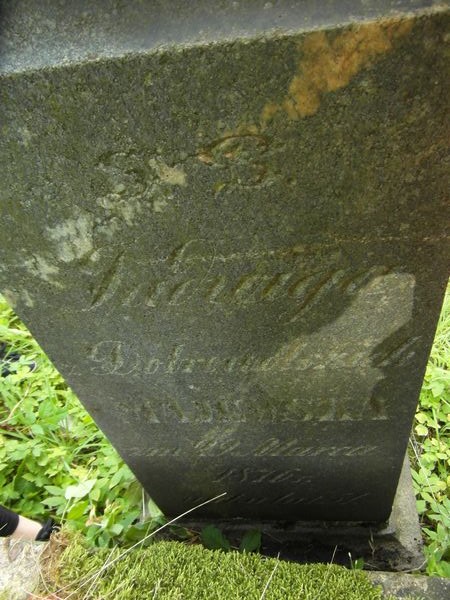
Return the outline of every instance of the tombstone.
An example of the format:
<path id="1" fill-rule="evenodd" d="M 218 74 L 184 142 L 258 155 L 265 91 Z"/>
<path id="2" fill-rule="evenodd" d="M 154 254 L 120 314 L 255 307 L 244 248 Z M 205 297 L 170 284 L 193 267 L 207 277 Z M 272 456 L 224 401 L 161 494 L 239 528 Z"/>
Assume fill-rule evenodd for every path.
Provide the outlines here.
<path id="1" fill-rule="evenodd" d="M 1 32 L 1 200 L 0 281 L 2 289 L 77 395 L 163 511 L 172 517 L 225 491 L 226 496 L 197 510 L 198 518 L 223 519 L 385 523 L 389 517 L 446 282 L 444 132 L 446 88 L 444 40 L 448 11 L 432 2 L 297 2 L 167 2 L 162 5 L 134 1 L 123 4 L 109 2 L 20 2 L 3 5 Z"/>

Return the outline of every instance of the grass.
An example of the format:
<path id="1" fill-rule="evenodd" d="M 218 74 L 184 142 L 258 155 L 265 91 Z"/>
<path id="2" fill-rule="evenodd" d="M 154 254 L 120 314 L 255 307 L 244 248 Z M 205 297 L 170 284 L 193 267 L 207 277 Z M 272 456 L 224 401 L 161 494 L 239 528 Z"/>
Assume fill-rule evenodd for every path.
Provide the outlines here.
<path id="1" fill-rule="evenodd" d="M 0 295 L 0 340 L 21 354 L 20 360 L 11 364 L 11 374 L 0 378 L 0 502 L 32 518 L 41 519 L 50 512 L 73 528 L 82 532 L 88 544 L 100 547 L 126 546 L 135 542 L 165 521 L 157 507 L 143 502 L 143 492 L 130 471 L 97 427 L 4 299 Z M 449 373 L 450 293 L 447 294 L 435 342 L 427 370 L 411 442 L 413 477 L 426 545 L 427 573 L 450 577 L 450 390 Z M 141 524 L 134 523 L 142 512 L 148 513 L 148 522 Z"/>
<path id="2" fill-rule="evenodd" d="M 43 590 L 47 598 L 63 598 L 99 600 L 106 598 L 118 598 L 125 600 L 139 598 L 154 598 L 158 600 L 231 600 L 244 598 L 248 600 L 275 600 L 295 598 L 303 600 L 382 600 L 381 588 L 374 588 L 363 571 L 352 571 L 339 566 L 322 564 L 300 565 L 247 553 L 213 551 L 205 549 L 198 545 L 188 545 L 177 542 L 157 542 L 145 549 L 135 551 L 121 557 L 118 547 L 110 551 L 105 549 L 94 551 L 88 549 L 79 537 L 69 544 L 61 559 L 56 561 L 50 566 L 48 587 Z M 115 568 L 107 568 L 112 562 Z"/>

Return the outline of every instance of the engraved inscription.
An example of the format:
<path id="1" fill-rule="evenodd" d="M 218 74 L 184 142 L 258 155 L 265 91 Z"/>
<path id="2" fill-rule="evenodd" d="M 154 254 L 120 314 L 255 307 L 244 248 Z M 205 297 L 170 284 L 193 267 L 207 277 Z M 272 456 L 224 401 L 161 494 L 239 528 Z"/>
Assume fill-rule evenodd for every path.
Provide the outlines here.
<path id="1" fill-rule="evenodd" d="M 152 356 L 148 358 L 139 355 L 139 350 L 133 350 L 127 343 L 114 340 L 107 340 L 94 345 L 90 351 L 89 358 L 94 362 L 90 369 L 97 374 L 139 375 L 146 374 L 204 373 L 208 374 L 219 373 L 269 373 L 291 371 L 305 371 L 311 369 L 318 370 L 317 356 L 313 355 L 303 357 L 307 344 L 300 339 L 283 347 L 275 357 L 261 358 L 253 354 L 246 354 L 241 356 L 227 357 L 212 356 L 208 357 L 188 357 L 184 344 L 176 345 L 166 359 Z M 327 364 L 328 369 L 345 368 L 357 368 L 368 361 L 363 361 L 364 355 L 356 352 L 351 355 L 343 352 L 329 356 L 323 353 L 320 358 Z"/>
<path id="2" fill-rule="evenodd" d="M 148 458 L 157 457 L 161 458 L 164 457 L 183 456 L 186 451 L 178 446 L 162 447 L 155 447 L 137 446 L 127 445 L 127 455 L 133 458 Z"/>
<path id="3" fill-rule="evenodd" d="M 127 261 L 122 257 L 119 265 L 115 256 L 103 265 L 102 270 L 95 275 L 96 280 L 92 285 L 91 307 L 97 308 L 106 303 L 114 303 L 137 308 L 167 308 L 202 303 L 210 306 L 225 305 L 244 307 L 260 303 L 270 303 L 279 300 L 288 300 L 292 305 L 293 314 L 292 321 L 296 320 L 319 303 L 324 296 L 334 290 L 344 297 L 351 297 L 372 278 L 389 273 L 389 269 L 381 264 L 354 273 L 347 269 L 337 269 L 335 265 L 337 260 L 336 253 L 330 251 L 327 256 L 323 256 L 320 268 L 316 265 L 313 257 L 305 258 L 301 246 L 272 251 L 253 251 L 225 256 L 217 253 L 210 242 L 200 239 L 193 239 L 183 244 L 164 257 L 146 261 L 133 267 L 139 274 L 139 280 L 133 281 Z M 236 271 L 236 264 L 241 263 L 249 266 Z M 104 293 L 97 298 L 99 288 L 104 289 Z"/>
<path id="4" fill-rule="evenodd" d="M 315 505 L 326 505 L 333 504 L 339 506 L 345 506 L 350 504 L 354 504 L 369 496 L 369 492 L 357 494 L 349 492 L 342 495 L 331 494 L 323 494 L 311 496 L 299 495 L 294 492 L 290 492 L 277 497 L 266 494 L 262 495 L 252 496 L 246 493 L 242 493 L 231 495 L 227 495 L 220 501 L 224 503 L 240 503 L 248 505 L 276 504 L 293 505 L 302 505 L 306 506 Z M 204 497 L 192 496 L 187 496 L 182 500 L 189 505 L 194 505 L 203 501 Z"/>
<path id="5" fill-rule="evenodd" d="M 204 356 L 189 356 L 183 344 L 175 346 L 168 356 L 145 356 L 141 349 L 135 351 L 128 343 L 117 340 L 102 341 L 94 345 L 90 351 L 91 369 L 98 374 L 136 375 L 162 373 L 249 373 L 271 373 L 289 370 L 298 371 L 325 369 L 373 367 L 372 351 L 382 341 L 410 320 L 413 301 L 414 277 L 405 274 L 395 275 L 378 276 L 359 290 L 352 305 L 332 323 L 309 335 L 300 336 L 284 344 L 275 355 L 263 358 L 250 354 L 234 357 Z M 374 380 L 379 378 L 379 370 L 372 368 Z"/>
<path id="6" fill-rule="evenodd" d="M 311 476 L 305 476 L 301 469 L 278 470 L 266 469 L 257 469 L 245 468 L 240 470 L 234 469 L 229 469 L 216 476 L 214 482 L 219 483 L 226 482 L 231 479 L 240 483 L 247 483 L 256 484 L 260 483 L 275 484 L 286 482 L 294 484 L 310 484 L 312 480 Z"/>
<path id="7" fill-rule="evenodd" d="M 342 457 L 365 456 L 371 454 L 377 450 L 377 446 L 370 445 L 348 446 L 305 446 L 300 439 L 288 439 L 270 438 L 255 447 L 253 451 L 253 456 L 267 457 L 288 456 L 313 458 L 314 457 Z M 196 443 L 194 447 L 200 456 L 221 456 L 225 455 L 238 456 L 244 456 L 247 454 L 242 454 L 242 441 L 231 439 L 218 439 L 217 434 L 214 440 L 208 436 Z"/>
<path id="8" fill-rule="evenodd" d="M 380 447 L 374 445 L 344 446 L 305 446 L 301 439 L 289 439 L 271 438 L 249 449 L 242 440 L 230 436 L 226 439 L 220 439 L 220 433 L 214 431 L 214 440 L 212 434 L 207 434 L 200 440 L 192 444 L 192 449 L 197 456 L 205 458 L 210 457 L 222 457 L 226 456 L 238 458 L 243 458 L 252 456 L 263 457 L 330 458 L 343 458 L 362 457 L 372 455 L 379 451 Z M 142 458 L 182 456 L 185 451 L 177 445 L 173 445 L 162 447 L 147 445 L 127 447 L 127 452 L 131 457 Z M 225 479 L 227 471 L 223 471 L 218 477 Z M 243 469 L 240 476 L 243 478 L 251 474 L 246 475 Z M 294 473 L 293 477 L 301 477 L 300 472 Z M 265 471 L 259 470 L 260 477 L 264 476 Z"/>
<path id="9" fill-rule="evenodd" d="M 111 265 L 99 282 L 98 285 L 92 287 L 91 292 L 92 301 L 91 303 L 91 307 L 96 307 L 102 304 L 110 298 L 112 297 L 120 282 L 119 278 L 117 276 L 118 270 L 121 268 L 123 260 L 123 252 L 120 252 L 114 259 Z"/>
<path id="10" fill-rule="evenodd" d="M 268 167 L 264 157 L 268 148 L 268 142 L 265 136 L 248 131 L 247 132 L 231 134 L 214 141 L 198 152 L 197 157 L 199 161 L 217 171 L 217 179 L 214 191 L 219 192 L 228 186 L 253 187 L 261 184 L 266 176 Z"/>
<path id="11" fill-rule="evenodd" d="M 114 269 L 117 255 L 101 264 L 101 269 L 93 275 L 92 294 L 106 281 L 113 289 L 106 292 L 104 298 L 95 302 L 96 308 L 106 303 L 122 304 L 135 307 L 167 308 L 173 305 L 195 304 L 199 302 L 215 305 L 251 306 L 258 303 L 289 299 L 299 312 L 312 308 L 321 298 L 334 289 L 344 297 L 351 298 L 373 278 L 403 270 L 400 266 L 373 265 L 355 272 L 350 268 L 336 268 L 341 259 L 339 251 L 331 249 L 324 255 L 327 244 L 317 244 L 317 248 L 322 254 L 319 268 L 312 252 L 305 253 L 305 247 L 301 245 L 275 250 L 258 249 L 224 255 L 219 253 L 211 242 L 203 239 L 191 239 L 162 257 L 147 257 L 142 262 L 133 257 L 133 270 L 129 269 L 128 258 L 124 256 L 121 264 Z M 338 239 L 334 243 L 362 243 L 362 240 Z M 388 238 L 385 242 L 392 243 L 403 238 Z M 108 273 L 114 270 L 114 276 L 108 280 Z M 133 272 L 138 273 L 138 279 L 133 280 Z M 246 265 L 241 269 L 237 268 L 239 264 Z M 175 294 L 176 302 L 170 302 Z"/>
<path id="12" fill-rule="evenodd" d="M 230 395 L 228 397 L 195 399 L 190 400 L 181 396 L 178 400 L 166 398 L 147 398 L 131 405 L 120 402 L 116 403 L 117 408 L 122 407 L 124 420 L 132 418 L 154 424 L 175 422 L 180 423 L 258 423 L 275 422 L 279 423 L 312 422 L 316 421 L 325 422 L 370 421 L 387 420 L 389 416 L 384 398 L 365 398 L 356 402 L 353 396 L 346 398 L 339 398 L 327 396 L 323 398 L 293 397 L 285 397 L 280 401 L 270 404 L 258 402 L 257 398 L 248 398 L 244 401 L 239 395 Z"/>
<path id="13" fill-rule="evenodd" d="M 155 381 L 154 374 L 167 378 L 175 375 L 196 376 L 197 390 L 177 398 L 149 399 L 135 403 L 136 418 L 156 423 L 169 422 L 189 423 L 198 422 L 268 422 L 386 420 L 390 417 L 385 399 L 375 391 L 375 385 L 385 376 L 374 352 L 382 342 L 408 322 L 412 315 L 414 277 L 404 274 L 390 274 L 374 278 L 358 291 L 352 304 L 334 321 L 314 332 L 296 337 L 281 345 L 271 357 L 257 357 L 252 354 L 237 356 L 193 356 L 188 354 L 184 345 L 178 344 L 167 356 L 157 355 L 146 356 L 142 348 L 114 340 L 100 342 L 91 349 L 88 366 L 96 373 L 141 378 L 146 375 Z M 218 374 L 221 380 L 237 374 L 247 387 L 243 393 L 218 393 L 212 399 L 210 394 L 205 394 L 200 383 L 211 374 Z M 333 370 L 347 371 L 340 387 L 330 387 L 329 377 Z M 405 355 L 403 343 L 401 357 Z M 283 376 L 288 370 L 290 377 Z"/>

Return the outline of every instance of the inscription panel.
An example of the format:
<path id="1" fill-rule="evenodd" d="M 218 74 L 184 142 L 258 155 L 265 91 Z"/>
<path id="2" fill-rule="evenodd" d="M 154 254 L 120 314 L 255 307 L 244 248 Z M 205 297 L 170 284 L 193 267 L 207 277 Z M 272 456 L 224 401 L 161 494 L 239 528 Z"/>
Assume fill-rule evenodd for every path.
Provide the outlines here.
<path id="1" fill-rule="evenodd" d="M 312 458 L 321 457 L 344 457 L 365 456 L 373 453 L 380 449 L 376 445 L 344 446 L 340 445 L 332 446 L 305 446 L 300 439 L 285 439 L 269 438 L 263 443 L 254 447 L 250 454 L 248 448 L 238 440 L 209 440 L 207 436 L 191 445 L 199 457 L 212 457 L 216 456 L 245 457 L 255 456 L 262 457 L 308 457 Z M 129 456 L 140 458 L 146 458 L 162 456 L 181 456 L 183 451 L 182 446 L 171 446 L 167 448 L 149 446 L 145 448 L 129 445 Z M 216 477 L 223 479 L 225 473 L 234 474 L 235 470 L 228 470 Z"/>
<path id="2" fill-rule="evenodd" d="M 312 255 L 305 259 L 303 246 L 264 251 L 254 250 L 223 255 L 217 254 L 209 241 L 194 239 L 173 250 L 168 256 L 137 262 L 139 277 L 134 280 L 129 265 L 136 259 L 125 260 L 123 251 L 107 260 L 103 272 L 94 273 L 95 280 L 90 289 L 91 293 L 86 310 L 94 310 L 102 306 L 119 302 L 129 307 L 144 310 L 148 308 L 167 309 L 200 303 L 209 311 L 224 306 L 245 307 L 287 299 L 293 306 L 294 314 L 291 320 L 296 320 L 303 313 L 313 308 L 315 304 L 332 291 L 346 297 L 352 297 L 360 287 L 376 276 L 393 272 L 401 266 L 388 267 L 381 265 L 371 265 L 365 269 L 339 268 L 339 257 L 332 248 L 319 265 Z"/>
<path id="3" fill-rule="evenodd" d="M 443 50 L 444 9 L 401 13 L 394 2 L 384 18 L 351 22 L 278 36 L 263 28 L 245 42 L 234 38 L 235 29 L 226 18 L 220 44 L 197 43 L 179 48 L 175 38 L 168 46 L 118 57 L 115 48 L 104 48 L 104 58 L 35 72 L 18 62 L 17 73 L 1 74 L 0 203 L 0 285 L 70 384 L 164 512 L 177 514 L 224 491 L 228 495 L 198 516 L 383 521 L 389 514 L 447 275 L 447 191 L 441 157 L 444 147 L 446 60 Z M 232 21 L 235 7 L 222 8 Z"/>

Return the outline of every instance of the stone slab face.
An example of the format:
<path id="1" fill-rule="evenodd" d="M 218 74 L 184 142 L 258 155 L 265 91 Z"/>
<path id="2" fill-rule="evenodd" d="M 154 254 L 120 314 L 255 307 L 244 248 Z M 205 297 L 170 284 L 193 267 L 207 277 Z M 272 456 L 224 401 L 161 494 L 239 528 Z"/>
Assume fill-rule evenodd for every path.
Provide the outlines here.
<path id="1" fill-rule="evenodd" d="M 167 12 L 151 3 L 20 3 L 6 5 L 1 35 L 0 138 L 0 286 L 92 415 L 163 510 L 172 516 L 225 491 L 226 497 L 196 513 L 200 517 L 303 520 L 385 521 L 389 516 L 447 277 L 445 146 L 447 11 L 429 2 L 380 2 L 376 14 L 362 2 L 299 3 L 290 13 L 289 3 L 197 3 L 190 16 L 182 4 L 168 2 L 176 23 L 183 22 L 178 39 Z M 156 35 L 157 23 L 166 32 L 166 43 Z"/>

